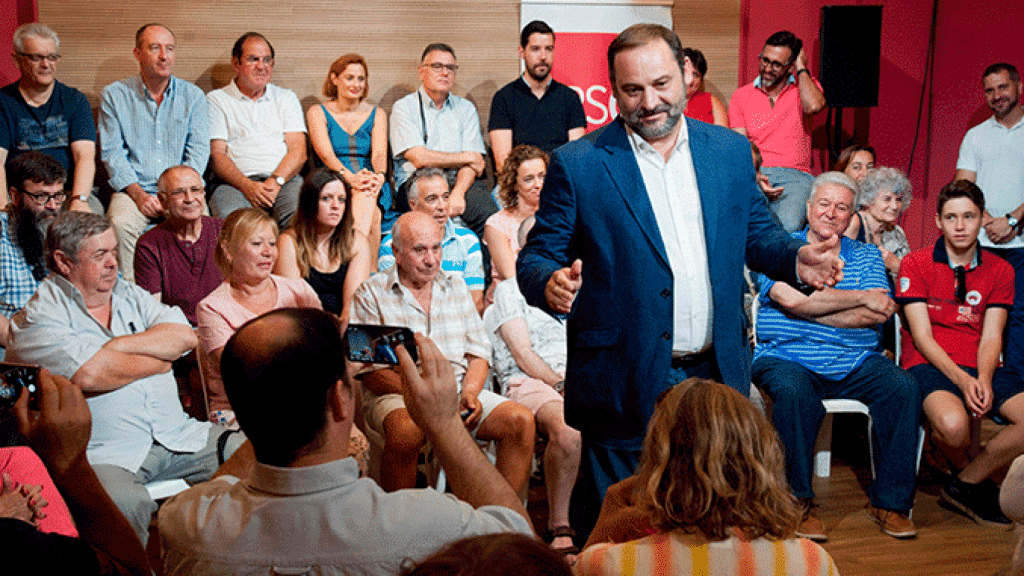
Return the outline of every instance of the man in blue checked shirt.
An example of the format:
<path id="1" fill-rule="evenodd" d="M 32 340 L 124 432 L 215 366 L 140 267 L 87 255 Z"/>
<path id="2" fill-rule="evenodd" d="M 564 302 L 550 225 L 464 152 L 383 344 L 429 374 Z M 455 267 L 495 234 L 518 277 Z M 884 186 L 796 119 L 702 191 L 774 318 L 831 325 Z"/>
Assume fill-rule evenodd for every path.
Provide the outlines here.
<path id="1" fill-rule="evenodd" d="M 66 197 L 64 186 L 67 174 L 62 165 L 55 159 L 41 152 L 29 151 L 16 157 L 6 165 L 7 180 L 10 184 L 9 195 L 11 202 L 0 214 L 0 360 L 4 359 L 9 336 L 9 318 L 22 308 L 36 290 L 40 281 L 47 275 L 44 247 L 44 234 L 49 225 L 59 213 Z"/>
<path id="2" fill-rule="evenodd" d="M 787 478 L 794 494 L 805 504 L 805 516 L 796 534 L 817 541 L 826 540 L 825 526 L 814 513 L 811 480 L 814 445 L 825 413 L 821 400 L 832 398 L 856 399 L 868 405 L 873 419 L 873 441 L 876 477 L 870 487 L 868 513 L 887 535 L 906 539 L 917 535 L 910 517 L 915 487 L 918 431 L 921 409 L 920 391 L 912 378 L 880 353 L 878 326 L 895 312 L 882 255 L 875 246 L 842 237 L 857 206 L 858 185 L 843 173 L 829 172 L 816 177 L 807 206 L 808 229 L 793 233 L 793 237 L 815 243 L 836 235 L 842 238 L 835 250 L 844 262 L 843 279 L 835 287 L 805 294 L 784 283 L 761 277 L 756 345 L 751 378 L 774 402 L 772 417 L 784 445 L 787 462 Z"/>
<path id="3" fill-rule="evenodd" d="M 118 239 L 120 270 L 126 279 L 132 280 L 134 273 L 133 261 L 137 238 L 165 214 L 157 196 L 157 181 L 161 173 L 169 167 L 184 164 L 202 174 L 206 168 L 210 152 L 206 95 L 196 86 L 172 75 L 175 61 L 176 40 L 172 32 L 161 24 L 146 24 L 136 32 L 134 54 L 140 65 L 140 73 L 104 87 L 101 99 L 99 125 L 102 158 L 110 178 L 109 183 L 114 190 L 108 211 Z"/>

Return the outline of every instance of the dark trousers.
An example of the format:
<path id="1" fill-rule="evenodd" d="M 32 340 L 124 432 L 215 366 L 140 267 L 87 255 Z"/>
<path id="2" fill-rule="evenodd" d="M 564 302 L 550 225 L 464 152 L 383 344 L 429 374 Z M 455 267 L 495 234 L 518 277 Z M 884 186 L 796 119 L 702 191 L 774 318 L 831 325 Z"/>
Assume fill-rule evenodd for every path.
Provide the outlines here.
<path id="1" fill-rule="evenodd" d="M 570 520 L 577 535 L 577 541 L 581 543 L 585 542 L 597 521 L 605 494 L 610 486 L 633 475 L 638 467 L 641 453 L 640 446 L 642 438 L 636 439 L 637 449 L 619 449 L 602 445 L 602 438 L 596 438 L 591 434 L 584 433 L 582 439 L 581 475 L 574 489 L 570 507 Z M 666 387 L 670 388 L 690 377 L 708 378 L 720 381 L 721 377 L 713 360 L 684 368 L 674 368 L 670 370 Z"/>
<path id="2" fill-rule="evenodd" d="M 797 363 L 765 356 L 753 362 L 752 379 L 773 401 L 772 419 L 785 449 L 787 478 L 794 494 L 800 498 L 813 498 L 814 493 L 811 485 L 813 450 L 826 411 L 821 400 L 836 398 L 855 399 L 868 405 L 873 424 L 872 443 L 876 476 L 869 489 L 869 499 L 874 506 L 906 513 L 912 508 L 916 479 L 918 435 L 922 401 L 919 388 L 912 377 L 883 356 L 873 354 L 843 379 L 833 380 L 819 376 Z"/>
<path id="3" fill-rule="evenodd" d="M 1024 378 L 1024 247 L 1015 249 L 988 249 L 1007 261 L 1015 270 L 1015 294 L 1013 306 L 1008 315 L 1006 330 L 1004 337 L 1004 348 L 1003 353 L 1004 365 Z"/>

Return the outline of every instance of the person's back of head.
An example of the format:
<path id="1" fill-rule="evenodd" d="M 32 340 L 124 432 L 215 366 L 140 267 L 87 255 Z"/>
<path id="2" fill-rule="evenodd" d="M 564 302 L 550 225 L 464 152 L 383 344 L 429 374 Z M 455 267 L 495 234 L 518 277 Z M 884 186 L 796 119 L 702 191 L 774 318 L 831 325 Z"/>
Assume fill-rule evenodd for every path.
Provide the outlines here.
<path id="1" fill-rule="evenodd" d="M 785 478 L 783 449 L 774 429 L 765 417 L 750 401 L 728 386 L 707 379 L 689 378 L 663 394 L 650 421 L 638 472 L 638 502 L 650 512 L 652 525 L 664 530 L 681 529 L 688 532 L 700 532 L 709 539 L 720 540 L 730 537 L 732 527 L 741 530 L 748 539 L 766 536 L 777 538 L 792 537 L 800 519 L 795 499 L 790 492 Z"/>
<path id="2" fill-rule="evenodd" d="M 413 566 L 403 568 L 400 576 L 567 576 L 572 573 L 562 557 L 537 539 L 518 534 L 500 533 L 462 539 L 451 544 Z"/>
<path id="3" fill-rule="evenodd" d="M 339 326 L 334 316 L 321 310 L 305 308 L 287 308 L 269 312 L 244 324 L 229 340 L 222 351 L 221 368 L 225 390 L 241 427 L 251 442 L 258 462 L 277 466 L 287 466 L 299 456 L 315 450 L 324 442 L 323 432 L 328 416 L 330 395 L 344 375 L 346 365 Z"/>

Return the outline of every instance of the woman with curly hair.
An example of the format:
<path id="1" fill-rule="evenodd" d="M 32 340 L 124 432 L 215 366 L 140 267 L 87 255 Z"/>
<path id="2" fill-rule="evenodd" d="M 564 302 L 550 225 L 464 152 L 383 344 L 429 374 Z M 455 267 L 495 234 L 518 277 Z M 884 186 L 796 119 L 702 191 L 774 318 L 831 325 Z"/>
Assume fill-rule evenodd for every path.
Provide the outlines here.
<path id="1" fill-rule="evenodd" d="M 500 281 L 514 276 L 516 258 L 521 247 L 518 240 L 518 231 L 522 223 L 536 212 L 539 206 L 540 192 L 543 186 L 549 159 L 548 154 L 536 147 L 528 145 L 518 145 L 508 154 L 499 176 L 499 193 L 501 201 L 505 208 L 490 216 L 486 221 L 483 242 L 489 249 L 491 257 L 492 286 Z"/>
<path id="2" fill-rule="evenodd" d="M 910 246 L 904 231 L 897 223 L 902 214 L 906 211 L 912 201 L 912 189 L 910 181 L 902 171 L 888 166 L 869 169 L 859 180 L 860 192 L 858 198 L 859 208 L 844 234 L 848 237 L 862 242 L 875 244 L 881 251 L 889 275 L 895 279 L 902 258 L 910 252 Z"/>
<path id="3" fill-rule="evenodd" d="M 732 574 L 769 575 L 837 574 L 836 567 L 826 551 L 813 542 L 794 536 L 802 514 L 785 481 L 783 451 L 774 429 L 760 411 L 733 389 L 710 380 L 691 378 L 664 393 L 649 424 L 638 474 L 610 488 L 597 524 L 575 568 L 576 574 L 705 574 L 712 576 Z"/>

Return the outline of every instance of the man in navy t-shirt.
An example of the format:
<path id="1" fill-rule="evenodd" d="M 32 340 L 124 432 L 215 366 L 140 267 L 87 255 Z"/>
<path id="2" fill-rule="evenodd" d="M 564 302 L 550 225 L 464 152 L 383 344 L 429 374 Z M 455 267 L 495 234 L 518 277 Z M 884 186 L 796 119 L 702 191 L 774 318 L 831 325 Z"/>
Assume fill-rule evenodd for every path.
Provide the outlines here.
<path id="1" fill-rule="evenodd" d="M 84 94 L 55 80 L 59 51 L 59 39 L 54 31 L 42 24 L 32 23 L 18 27 L 13 34 L 14 55 L 20 71 L 20 80 L 0 89 L 0 158 L 4 163 L 22 153 L 33 150 L 48 154 L 60 162 L 67 172 L 71 191 L 70 209 L 88 211 L 95 172 L 95 148 L 96 132 L 90 105 Z M 5 176 L 0 171 L 0 207 L 5 206 L 8 200 L 6 193 L 7 185 Z"/>

